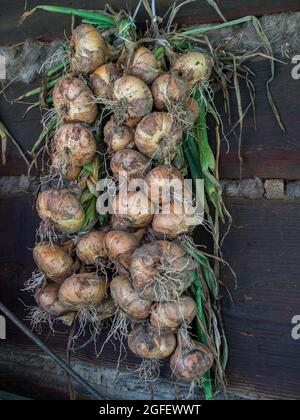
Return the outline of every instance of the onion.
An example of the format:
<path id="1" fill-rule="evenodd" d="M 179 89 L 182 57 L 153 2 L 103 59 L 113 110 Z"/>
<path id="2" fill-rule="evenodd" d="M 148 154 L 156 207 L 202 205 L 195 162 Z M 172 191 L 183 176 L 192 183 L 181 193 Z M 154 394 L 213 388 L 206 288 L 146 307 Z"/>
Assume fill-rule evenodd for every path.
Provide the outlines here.
<path id="1" fill-rule="evenodd" d="M 175 329 L 183 323 L 186 324 L 190 324 L 196 315 L 197 311 L 196 304 L 192 298 L 188 296 L 181 296 L 178 301 L 172 302 L 159 303 L 152 307 L 150 319 L 150 322 L 153 327 L 160 328 L 168 328 Z"/>
<path id="2" fill-rule="evenodd" d="M 187 84 L 185 80 L 172 73 L 167 73 L 158 77 L 153 83 L 151 89 L 154 101 L 154 105 L 157 110 L 168 110 L 174 104 L 183 104 L 186 100 L 188 92 L 188 88 Z"/>
<path id="3" fill-rule="evenodd" d="M 186 113 L 186 117 L 187 121 L 189 121 L 191 125 L 193 125 L 198 117 L 200 111 L 198 102 L 194 99 L 193 98 L 189 98 L 185 104 Z"/>
<path id="4" fill-rule="evenodd" d="M 130 270 L 133 286 L 142 298 L 159 302 L 163 302 L 178 299 L 181 294 L 193 283 L 193 273 L 196 266 L 194 262 L 186 253 L 182 247 L 174 243 L 167 241 L 161 240 L 149 243 L 142 246 L 135 251 L 132 257 Z"/>
<path id="5" fill-rule="evenodd" d="M 106 283 L 104 279 L 100 277 L 95 273 L 79 273 L 71 276 L 64 281 L 59 290 L 59 300 L 65 305 L 74 310 L 81 310 L 88 306 L 96 308 L 102 302 L 106 295 Z"/>
<path id="6" fill-rule="evenodd" d="M 100 66 L 106 62 L 108 51 L 107 46 L 99 31 L 94 26 L 86 24 L 81 24 L 73 31 L 71 41 L 72 54 L 71 63 L 71 71 L 76 74 L 89 74 L 96 70 Z"/>
<path id="7" fill-rule="evenodd" d="M 136 325 L 129 335 L 128 340 L 128 346 L 131 351 L 135 354 L 142 358 L 156 360 L 160 360 L 168 357 L 174 352 L 176 345 L 176 339 L 174 333 L 171 331 L 159 331 L 155 329 L 148 324 L 144 325 Z"/>
<path id="8" fill-rule="evenodd" d="M 96 313 L 92 313 L 91 316 L 90 320 L 94 325 L 94 326 L 100 323 L 104 320 L 111 317 L 115 314 L 116 310 L 116 306 L 113 300 L 110 296 L 107 296 L 104 300 L 100 302 L 100 304 L 94 309 L 96 309 Z"/>
<path id="9" fill-rule="evenodd" d="M 99 98 L 109 99 L 111 97 L 113 84 L 118 76 L 116 66 L 112 63 L 107 63 L 97 68 L 94 72 L 90 77 L 91 85 L 93 91 L 95 95 Z"/>
<path id="10" fill-rule="evenodd" d="M 158 61 L 150 50 L 144 47 L 139 47 L 136 51 L 133 58 L 129 71 L 130 74 L 140 79 L 149 84 L 153 82 L 153 81 L 158 75 L 160 71 L 160 66 Z"/>
<path id="11" fill-rule="evenodd" d="M 59 230 L 66 233 L 74 233 L 80 230 L 83 226 L 85 215 L 81 205 L 74 194 L 65 189 L 61 190 L 51 190 L 41 192 L 37 198 L 36 205 L 37 212 L 40 218 L 44 221 L 49 221 Z"/>
<path id="12" fill-rule="evenodd" d="M 104 141 L 109 147 L 112 152 L 116 152 L 131 146 L 134 145 L 134 138 L 132 129 L 124 125 L 119 125 L 112 117 L 107 123 L 104 128 Z"/>
<path id="13" fill-rule="evenodd" d="M 141 118 L 151 112 L 153 105 L 153 100 L 151 92 L 147 85 L 142 80 L 130 75 L 125 75 L 116 81 L 114 85 L 113 92 L 114 97 L 117 102 L 117 107 L 113 111 L 117 119 L 117 120 L 124 121 L 130 126 L 135 125 L 141 120 Z"/>
<path id="14" fill-rule="evenodd" d="M 142 179 L 147 172 L 148 168 L 150 169 L 148 159 L 139 152 L 135 150 L 125 149 L 114 153 L 110 163 L 110 167 L 115 179 L 125 179 L 129 182 L 134 179 Z"/>
<path id="15" fill-rule="evenodd" d="M 66 252 L 62 246 L 52 244 L 44 243 L 39 243 L 34 247 L 33 252 L 33 256 L 34 260 L 40 271 L 41 271 L 45 274 L 47 278 L 59 284 L 60 284 L 72 273 L 73 261 L 70 255 Z"/>
<path id="16" fill-rule="evenodd" d="M 116 304 L 133 319 L 138 320 L 143 320 L 149 317 L 152 304 L 153 302 L 141 299 L 133 288 L 131 282 L 127 276 L 122 275 L 114 278 L 113 279 L 110 284 L 110 292 L 113 299 Z"/>
<path id="17" fill-rule="evenodd" d="M 138 228 L 147 227 L 151 224 L 153 217 L 152 209 L 151 208 L 151 203 L 147 196 L 141 191 L 133 192 L 134 191 L 124 194 L 120 194 L 116 195 L 113 201 L 112 206 L 114 213 L 112 219 L 112 225 L 114 229 L 134 228 Z"/>
<path id="18" fill-rule="evenodd" d="M 96 150 L 96 142 L 91 132 L 86 128 L 79 124 L 72 123 L 63 125 L 57 132 L 54 138 L 54 148 L 55 152 L 60 158 L 63 163 L 65 162 L 74 167 L 80 167 L 91 162 L 95 156 Z"/>
<path id="19" fill-rule="evenodd" d="M 80 238 L 76 246 L 76 252 L 77 256 L 84 264 L 89 265 L 95 265 L 98 259 L 105 259 L 107 255 L 105 250 L 104 243 L 106 232 L 102 231 L 91 231 L 85 235 Z"/>
<path id="20" fill-rule="evenodd" d="M 71 163 L 67 162 L 67 159 L 62 160 L 60 154 L 55 152 L 52 156 L 52 161 L 50 170 L 50 174 L 55 177 L 56 176 L 61 176 L 67 179 L 68 180 L 73 181 L 77 179 L 81 172 L 82 168 L 79 166 L 73 166 Z"/>
<path id="21" fill-rule="evenodd" d="M 93 124 L 97 116 L 97 107 L 93 100 L 92 92 L 83 80 L 73 77 L 66 77 L 57 83 L 53 92 L 53 101 L 54 107 L 57 112 L 63 119 L 67 123 L 80 122 L 88 124 Z"/>
<path id="22" fill-rule="evenodd" d="M 180 171 L 173 167 L 169 165 L 159 165 L 150 171 L 145 178 L 148 186 L 148 192 L 150 200 L 154 203 L 160 205 L 164 204 L 168 204 L 174 201 L 174 193 L 179 196 L 182 196 L 184 183 L 184 179 Z"/>
<path id="23" fill-rule="evenodd" d="M 200 52 L 194 51 L 183 54 L 179 57 L 172 66 L 171 71 L 184 78 L 188 83 L 189 87 L 192 87 L 199 82 L 204 83 L 208 81 L 210 77 L 213 65 L 212 58 L 208 54 L 204 54 Z"/>
<path id="24" fill-rule="evenodd" d="M 68 314 L 70 311 L 69 307 L 65 305 L 59 301 L 59 284 L 51 283 L 46 286 L 38 291 L 35 295 L 35 299 L 39 307 L 48 313 L 57 317 L 59 317 Z"/>
<path id="25" fill-rule="evenodd" d="M 170 366 L 173 373 L 177 379 L 182 380 L 192 380 L 199 379 L 212 367 L 213 361 L 213 356 L 207 347 L 190 339 L 186 335 L 179 332 L 178 337 L 178 342 L 177 347 L 174 353 L 171 358 L 170 362 Z"/>
<path id="26" fill-rule="evenodd" d="M 105 240 L 105 245 L 109 259 L 115 263 L 120 271 L 129 270 L 131 263 L 132 256 L 133 252 L 137 249 L 143 236 L 145 232 L 144 228 L 134 233 L 130 233 L 117 230 L 113 230 L 107 233 Z"/>
<path id="27" fill-rule="evenodd" d="M 188 210 L 182 203 L 177 203 L 175 206 L 172 202 L 169 207 L 169 211 L 164 213 L 155 214 L 153 219 L 152 226 L 153 230 L 158 233 L 166 235 L 170 238 L 175 238 L 180 235 L 186 233 L 191 233 L 197 223 L 196 215 L 194 210 L 192 206 L 188 206 Z M 176 206 L 179 206 L 177 211 Z"/>
<path id="28" fill-rule="evenodd" d="M 160 112 L 155 112 L 148 115 L 141 120 L 136 129 L 135 136 L 135 143 L 139 151 L 149 158 L 152 158 L 159 161 L 169 162 L 173 160 L 182 140 L 183 132 L 175 123 L 170 113 Z"/>

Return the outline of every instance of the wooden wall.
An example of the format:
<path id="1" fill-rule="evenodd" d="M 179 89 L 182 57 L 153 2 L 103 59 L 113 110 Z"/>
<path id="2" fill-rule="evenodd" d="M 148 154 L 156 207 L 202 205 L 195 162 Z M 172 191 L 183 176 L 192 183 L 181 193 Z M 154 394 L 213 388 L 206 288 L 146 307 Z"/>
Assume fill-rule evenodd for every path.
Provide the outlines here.
<path id="1" fill-rule="evenodd" d="M 291 319 L 299 310 L 300 291 L 299 274 L 300 270 L 299 255 L 300 241 L 297 223 L 300 218 L 300 203 L 296 201 L 281 201 L 228 199 L 228 205 L 234 220 L 233 227 L 224 245 L 224 252 L 237 275 L 237 288 L 227 270 L 223 272 L 222 280 L 230 292 L 232 300 L 224 288 L 223 306 L 225 326 L 230 346 L 230 359 L 228 369 L 229 386 L 233 391 L 262 397 L 299 399 L 300 394 L 300 365 L 298 361 L 299 343 L 291 339 Z M 251 117 L 246 117 L 243 141 L 244 177 L 279 178 L 290 180 L 300 180 L 300 147 L 298 129 L 299 99 L 299 83 L 291 78 L 291 67 L 278 64 L 276 77 L 272 89 L 283 119 L 287 127 L 287 140 L 284 141 L 272 115 L 265 91 L 265 83 L 269 69 L 265 60 L 257 60 L 250 63 L 256 74 L 258 130 L 254 130 Z M 31 304 L 26 293 L 20 292 L 24 280 L 29 277 L 33 267 L 30 249 L 35 241 L 34 232 L 38 221 L 33 212 L 31 197 L 25 194 L 0 197 L 0 221 L 1 261 L 0 292 L 1 300 L 21 318 L 26 315 L 22 301 Z M 21 2 L 4 1 L 5 5 L 0 11 L 0 43 L 12 44 L 29 36 L 41 35 L 46 39 L 61 37 L 63 28 L 69 25 L 70 19 L 53 17 L 42 12 L 20 27 L 16 22 L 22 12 Z M 0 117 L 25 148 L 33 143 L 40 130 L 39 115 L 33 112 L 23 121 L 24 106 L 16 105 L 12 106 L 1 98 Z M 218 1 L 226 17 L 234 18 L 248 14 L 259 15 L 287 10 L 300 10 L 300 1 L 250 1 Z M 218 21 L 218 17 L 207 5 L 205 1 L 197 1 L 178 16 L 181 22 L 189 23 Z M 224 148 L 221 158 L 221 174 L 223 178 L 239 178 L 239 170 L 236 141 L 232 138 L 230 142 L 230 152 L 226 153 Z M 9 147 L 7 166 L 0 166 L 0 175 L 21 175 L 25 170 L 15 150 Z M 32 350 L 33 345 L 9 324 L 8 341 Z M 66 338 L 63 334 L 45 338 L 51 348 L 63 352 Z M 97 363 L 112 366 L 117 358 L 111 345 Z M 65 1 L 64 4 L 85 8 L 99 6 L 100 1 Z M 6 93 L 13 99 L 29 88 L 15 83 Z M 92 349 L 86 349 L 77 355 L 83 360 L 94 361 Z M 121 366 L 134 366 L 137 360 L 132 355 Z M 173 2 L 161 0 L 160 4 L 164 9 Z M 29 1 L 30 6 L 49 2 Z M 110 4 L 117 6 L 120 1 L 114 1 Z M 51 4 L 62 4 L 57 1 Z"/>

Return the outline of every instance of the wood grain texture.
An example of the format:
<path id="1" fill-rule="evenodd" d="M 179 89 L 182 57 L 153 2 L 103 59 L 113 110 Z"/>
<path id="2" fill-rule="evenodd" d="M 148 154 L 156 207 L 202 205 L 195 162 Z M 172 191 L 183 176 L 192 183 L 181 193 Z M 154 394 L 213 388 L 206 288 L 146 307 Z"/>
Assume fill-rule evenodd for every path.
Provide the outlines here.
<path id="1" fill-rule="evenodd" d="M 19 20 L 24 10 L 25 0 L 12 1 L 8 0 L 2 0 L 0 14 L 0 44 L 7 43 L 14 43 L 23 40 L 28 37 L 32 38 L 39 37 L 46 40 L 63 37 L 64 31 L 69 29 L 71 24 L 71 17 L 62 15 L 58 20 L 57 15 L 41 11 L 31 17 L 20 26 Z M 259 16 L 266 14 L 300 10 L 300 5 L 298 0 L 267 0 L 263 2 L 260 0 L 252 0 L 251 2 L 247 0 L 228 0 L 224 1 L 218 0 L 216 2 L 227 19 L 233 19 L 248 15 L 254 15 Z M 217 22 L 221 20 L 213 8 L 204 0 L 198 0 L 193 3 L 187 5 L 177 14 L 177 22 L 182 24 L 189 25 L 200 23 Z M 104 9 L 105 5 L 108 1 L 98 0 L 66 0 L 62 2 L 59 0 L 45 1 L 37 0 L 29 0 L 27 3 L 27 10 L 29 10 L 37 5 L 47 4 L 86 9 Z M 157 3 L 157 12 L 162 17 L 173 3 L 173 0 L 159 0 Z M 135 10 L 138 0 L 127 0 L 126 2 L 122 2 L 121 6 L 126 10 Z M 141 7 L 137 20 L 144 21 L 147 16 L 143 7 Z M 112 0 L 108 3 L 116 10 L 120 8 L 120 0 Z"/>

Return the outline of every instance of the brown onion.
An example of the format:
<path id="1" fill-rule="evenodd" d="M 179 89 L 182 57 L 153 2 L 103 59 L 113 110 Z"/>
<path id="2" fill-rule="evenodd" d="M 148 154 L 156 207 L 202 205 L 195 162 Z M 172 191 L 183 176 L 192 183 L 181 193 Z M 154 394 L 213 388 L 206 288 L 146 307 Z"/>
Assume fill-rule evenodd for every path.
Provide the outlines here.
<path id="1" fill-rule="evenodd" d="M 160 112 L 155 112 L 148 115 L 141 120 L 136 129 L 135 136 L 135 143 L 139 151 L 149 158 L 152 158 L 159 161 L 168 162 L 172 161 L 181 143 L 183 135 L 183 131 L 175 123 L 170 113 Z"/>
<path id="2" fill-rule="evenodd" d="M 96 313 L 94 313 L 90 314 L 90 320 L 94 325 L 108 318 L 112 317 L 115 313 L 117 308 L 113 300 L 110 296 L 107 296 L 100 303 L 95 309 L 96 309 Z"/>
<path id="3" fill-rule="evenodd" d="M 135 251 L 132 257 L 130 272 L 134 288 L 142 298 L 159 302 L 163 302 L 176 299 L 193 283 L 193 273 L 196 266 L 193 260 L 188 256 L 183 248 L 175 243 L 168 241 L 161 240 L 149 243 L 142 246 Z"/>
<path id="4" fill-rule="evenodd" d="M 128 149 L 124 149 L 114 153 L 111 160 L 110 165 L 111 170 L 115 179 L 127 179 L 129 183 L 133 179 L 142 179 L 146 174 L 150 167 L 148 159 L 139 152 L 135 150 Z"/>
<path id="5" fill-rule="evenodd" d="M 59 300 L 65 305 L 70 307 L 71 309 L 78 310 L 82 309 L 86 306 L 91 306 L 96 308 L 102 302 L 106 295 L 106 280 L 94 273 L 81 273 L 73 275 L 65 280 L 61 286 L 59 290 Z"/>
<path id="6" fill-rule="evenodd" d="M 102 231 L 92 231 L 81 237 L 77 243 L 76 248 L 76 255 L 81 261 L 87 265 L 95 265 L 98 259 L 103 259 L 107 257 L 106 251 L 104 246 L 104 242 L 106 234 L 106 232 Z"/>
<path id="7" fill-rule="evenodd" d="M 72 49 L 71 67 L 71 71 L 76 74 L 89 74 L 96 70 L 100 66 L 106 62 L 108 51 L 107 46 L 99 31 L 94 26 L 87 24 L 81 24 L 73 31 L 70 45 Z"/>
<path id="8" fill-rule="evenodd" d="M 114 85 L 113 92 L 115 100 L 119 103 L 119 115 L 115 115 L 117 119 L 126 120 L 126 123 L 130 125 L 136 125 L 141 119 L 144 116 L 151 112 L 153 105 L 153 100 L 151 92 L 147 85 L 142 80 L 130 75 L 125 75 L 116 81 Z"/>
<path id="9" fill-rule="evenodd" d="M 182 380 L 190 380 L 199 379 L 212 367 L 213 361 L 213 356 L 209 349 L 203 345 L 190 339 L 185 337 L 180 331 L 177 338 L 178 340 L 177 348 L 171 358 L 170 362 L 170 366 L 173 373 L 177 379 Z"/>
<path id="10" fill-rule="evenodd" d="M 53 101 L 54 107 L 58 114 L 63 118 L 64 122 L 69 123 L 80 122 L 88 124 L 93 124 L 97 116 L 97 107 L 93 100 L 93 96 L 91 91 L 84 81 L 78 78 L 68 76 L 57 83 L 53 92 Z"/>
<path id="11" fill-rule="evenodd" d="M 33 252 L 33 256 L 34 260 L 40 271 L 41 271 L 45 274 L 47 278 L 59 284 L 61 284 L 72 272 L 73 260 L 69 254 L 65 251 L 63 247 L 58 245 L 46 243 L 39 243 L 34 247 Z"/>
<path id="12" fill-rule="evenodd" d="M 54 283 L 50 283 L 39 290 L 35 295 L 35 299 L 39 307 L 50 314 L 59 317 L 70 313 L 70 308 L 62 303 L 59 299 L 59 285 Z"/>
<path id="13" fill-rule="evenodd" d="M 154 203 L 159 205 L 166 204 L 174 201 L 174 197 L 173 194 L 180 196 L 183 194 L 184 178 L 179 170 L 169 165 L 159 165 L 152 169 L 146 176 L 146 180 L 148 187 L 148 192 L 150 200 Z"/>
<path id="14" fill-rule="evenodd" d="M 180 56 L 171 67 L 171 71 L 174 72 L 185 79 L 188 83 L 189 87 L 193 87 L 197 82 L 203 83 L 207 82 L 210 77 L 213 65 L 212 58 L 207 54 L 195 51 L 191 51 L 193 52 L 188 52 Z"/>
<path id="15" fill-rule="evenodd" d="M 187 296 L 181 296 L 178 301 L 170 302 L 159 303 L 153 306 L 151 310 L 150 322 L 153 327 L 160 328 L 170 328 L 175 329 L 183 323 L 186 324 L 190 324 L 196 315 L 197 311 L 197 307 L 195 301 L 191 297 Z"/>
<path id="16" fill-rule="evenodd" d="M 158 61 L 153 54 L 149 49 L 144 47 L 140 47 L 135 51 L 133 58 L 129 71 L 130 74 L 140 79 L 149 84 L 153 82 L 153 81 L 158 75 L 160 71 L 160 65 Z"/>
<path id="17" fill-rule="evenodd" d="M 114 199 L 112 203 L 112 207 L 114 212 L 112 219 L 112 223 L 113 229 L 136 228 L 140 228 L 147 227 L 151 224 L 153 217 L 151 203 L 147 196 L 141 191 L 132 192 L 134 191 L 123 194 L 117 194 Z"/>
<path id="18" fill-rule="evenodd" d="M 116 66 L 112 63 L 107 63 L 97 68 L 94 72 L 90 77 L 91 85 L 93 91 L 95 95 L 99 98 L 109 99 L 112 95 L 113 84 L 118 76 Z"/>
<path id="19" fill-rule="evenodd" d="M 54 152 L 60 156 L 62 162 L 67 161 L 65 162 L 75 167 L 79 167 L 89 163 L 93 160 L 96 152 L 96 142 L 91 132 L 85 127 L 79 124 L 72 123 L 63 125 L 57 132 L 54 138 Z"/>
<path id="20" fill-rule="evenodd" d="M 163 211 L 159 213 L 154 215 L 152 226 L 153 230 L 158 233 L 166 235 L 170 238 L 173 239 L 182 234 L 187 233 L 191 233 L 196 225 L 197 225 L 196 214 L 192 206 L 184 206 L 183 203 L 179 203 L 175 204 L 171 203 L 168 209 L 165 213 Z"/>
<path id="21" fill-rule="evenodd" d="M 138 248 L 141 240 L 145 232 L 144 228 L 134 233 L 130 233 L 117 230 L 113 230 L 108 232 L 105 238 L 105 245 L 109 259 L 116 263 L 119 269 L 122 271 L 122 269 L 129 270 L 131 263 L 132 255 L 134 251 Z"/>
<path id="22" fill-rule="evenodd" d="M 191 123 L 189 124 L 193 125 L 198 117 L 200 110 L 198 102 L 194 99 L 193 98 L 189 98 L 185 104 L 186 114 L 186 119 Z"/>
<path id="23" fill-rule="evenodd" d="M 149 317 L 152 304 L 152 302 L 140 298 L 134 289 L 128 277 L 123 275 L 119 276 L 114 278 L 113 279 L 110 284 L 110 292 L 113 299 L 116 304 L 133 319 L 137 320 L 141 320 L 145 319 Z"/>
<path id="24" fill-rule="evenodd" d="M 52 156 L 52 160 L 50 170 L 50 174 L 53 176 L 61 176 L 67 179 L 68 180 L 73 181 L 77 179 L 81 172 L 82 168 L 79 166 L 75 166 L 68 162 L 67 159 L 62 160 L 60 154 L 55 152 Z"/>
<path id="25" fill-rule="evenodd" d="M 75 233 L 81 229 L 83 225 L 85 216 L 83 208 L 74 194 L 65 189 L 61 190 L 51 190 L 41 192 L 37 198 L 36 205 L 37 212 L 40 218 L 44 221 L 50 221 L 59 230 L 66 233 Z"/>
<path id="26" fill-rule="evenodd" d="M 134 145 L 134 137 L 133 132 L 131 128 L 124 125 L 119 125 L 112 117 L 107 123 L 104 127 L 104 141 L 109 147 L 112 152 L 116 152 L 126 148 Z"/>
<path id="27" fill-rule="evenodd" d="M 186 100 L 188 93 L 188 88 L 187 84 L 185 80 L 172 73 L 167 73 L 158 77 L 153 83 L 151 89 L 154 101 L 154 105 L 157 110 L 169 110 L 170 106 L 176 104 L 176 105 L 180 104 L 183 105 Z"/>
<path id="28" fill-rule="evenodd" d="M 159 360 L 169 357 L 174 351 L 176 346 L 176 339 L 174 333 L 171 331 L 159 331 L 155 329 L 148 324 L 144 325 L 136 325 L 129 335 L 128 340 L 128 346 L 131 351 L 135 354 L 144 359 Z"/>

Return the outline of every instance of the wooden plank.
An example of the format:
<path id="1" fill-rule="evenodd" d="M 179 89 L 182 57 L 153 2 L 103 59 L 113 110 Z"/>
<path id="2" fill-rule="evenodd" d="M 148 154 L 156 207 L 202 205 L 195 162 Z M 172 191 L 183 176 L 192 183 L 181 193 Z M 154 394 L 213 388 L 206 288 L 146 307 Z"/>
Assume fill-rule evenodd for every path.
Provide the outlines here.
<path id="1" fill-rule="evenodd" d="M 65 30 L 69 30 L 71 21 L 70 17 L 64 16 L 57 17 L 57 15 L 51 14 L 44 12 L 40 12 L 30 18 L 22 25 L 19 24 L 19 20 L 24 10 L 25 1 L 14 2 L 9 0 L 2 0 L 0 14 L 0 43 L 12 43 L 23 40 L 28 37 L 32 38 L 36 37 L 40 37 L 47 40 L 63 36 Z M 250 2 L 247 0 L 225 0 L 216 2 L 227 19 L 233 19 L 249 15 L 255 15 L 259 16 L 266 14 L 300 10 L 300 5 L 298 0 L 287 0 L 283 2 L 280 0 L 253 0 Z M 201 0 L 187 5 L 177 14 L 177 22 L 183 24 L 190 25 L 194 24 L 220 21 L 219 17 L 213 8 L 205 0 Z M 72 1 L 64 1 L 63 6 L 86 9 L 103 9 L 107 2 L 102 0 L 86 0 L 84 1 L 74 0 Z M 120 2 L 120 0 L 112 0 L 108 3 L 117 10 L 121 7 L 125 9 L 134 10 L 139 1 L 136 0 L 129 0 L 125 3 Z M 168 9 L 173 4 L 173 0 L 160 0 L 157 4 L 157 13 L 162 17 Z M 61 1 L 57 0 L 48 1 L 32 0 L 28 3 L 27 10 L 41 4 L 62 5 Z M 137 21 L 143 21 L 146 17 L 144 8 L 142 7 Z"/>

